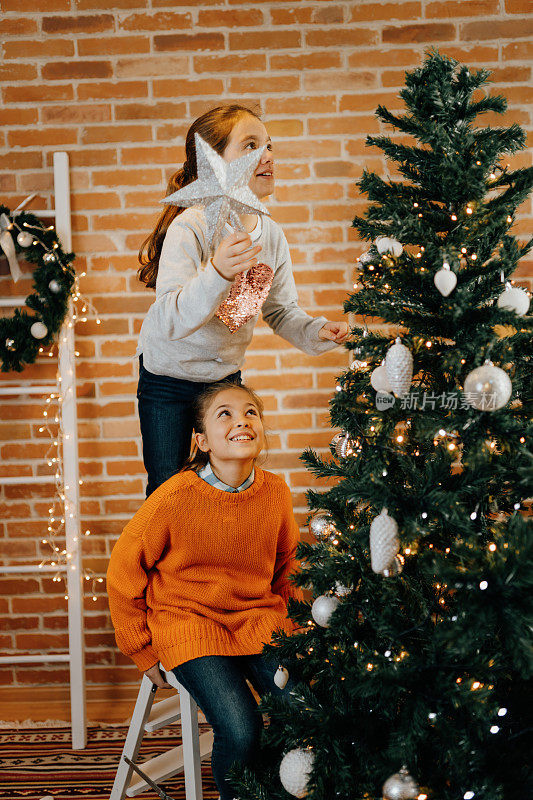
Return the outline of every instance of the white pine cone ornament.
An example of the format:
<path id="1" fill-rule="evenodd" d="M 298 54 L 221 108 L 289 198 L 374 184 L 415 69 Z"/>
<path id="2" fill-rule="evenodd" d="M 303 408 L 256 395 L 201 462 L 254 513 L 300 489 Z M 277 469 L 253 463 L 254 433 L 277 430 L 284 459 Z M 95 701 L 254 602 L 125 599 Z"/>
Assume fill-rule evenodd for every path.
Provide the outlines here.
<path id="1" fill-rule="evenodd" d="M 284 667 L 280 665 L 277 670 L 274 676 L 274 681 L 275 685 L 279 687 L 280 689 L 284 689 L 287 683 L 289 678 L 289 674 L 288 670 Z"/>
<path id="2" fill-rule="evenodd" d="M 397 571 L 394 567 L 399 550 L 398 526 L 395 519 L 388 515 L 387 509 L 383 508 L 380 514 L 372 521 L 370 529 L 370 543 L 371 565 L 372 569 L 375 573 L 388 575 Z"/>
<path id="3" fill-rule="evenodd" d="M 312 749 L 304 749 L 298 748 L 292 750 L 285 754 L 280 764 L 279 772 L 282 785 L 288 793 L 298 798 L 304 798 L 308 792 L 308 783 L 309 777 L 313 768 L 314 756 Z"/>
<path id="4" fill-rule="evenodd" d="M 388 380 L 394 394 L 400 398 L 405 396 L 408 392 L 411 385 L 413 370 L 413 357 L 409 348 L 402 344 L 400 337 L 397 337 L 395 343 L 388 349 L 385 360 L 386 370 Z"/>

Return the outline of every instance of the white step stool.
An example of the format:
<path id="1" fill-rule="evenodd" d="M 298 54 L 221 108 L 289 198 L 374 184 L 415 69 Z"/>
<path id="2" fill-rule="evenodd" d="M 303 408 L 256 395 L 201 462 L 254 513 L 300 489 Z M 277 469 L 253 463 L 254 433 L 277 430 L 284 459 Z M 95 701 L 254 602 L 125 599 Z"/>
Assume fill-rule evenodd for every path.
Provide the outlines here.
<path id="1" fill-rule="evenodd" d="M 134 776 L 133 769 L 123 760 L 125 755 L 135 764 L 145 731 L 153 731 L 180 720 L 182 729 L 182 744 L 139 765 L 143 771 L 157 784 L 180 772 L 184 771 L 186 800 L 203 800 L 201 776 L 201 760 L 211 753 L 213 741 L 213 731 L 199 735 L 198 716 L 198 706 L 192 697 L 177 680 L 173 672 L 165 672 L 160 664 L 161 670 L 167 682 L 178 690 L 178 695 L 168 698 L 153 705 L 157 686 L 144 674 L 109 800 L 123 800 L 127 797 L 134 797 L 150 788 L 142 778 Z"/>

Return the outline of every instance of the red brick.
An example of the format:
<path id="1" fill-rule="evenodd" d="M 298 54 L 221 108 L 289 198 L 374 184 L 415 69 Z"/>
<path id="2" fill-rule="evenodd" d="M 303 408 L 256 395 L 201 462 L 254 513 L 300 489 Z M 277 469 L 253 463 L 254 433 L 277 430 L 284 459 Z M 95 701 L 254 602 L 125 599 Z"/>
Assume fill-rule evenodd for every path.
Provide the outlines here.
<path id="1" fill-rule="evenodd" d="M 505 11 L 510 14 L 516 14 L 531 15 L 531 4 L 530 0 L 505 0 Z"/>
<path id="2" fill-rule="evenodd" d="M 43 57 L 48 57 L 61 56 L 66 57 L 74 55 L 74 44 L 71 40 L 65 39 L 48 39 L 44 40 L 24 40 L 24 47 L 27 53 L 31 53 L 32 59 Z M 5 59 L 15 58 L 18 59 L 21 57 L 21 45 L 19 41 L 7 41 L 3 43 L 3 55 Z"/>
<path id="3" fill-rule="evenodd" d="M 277 50 L 291 48 L 297 48 L 301 46 L 302 40 L 300 31 L 277 31 L 262 30 L 260 31 L 251 31 L 235 33 L 229 33 L 229 50 L 262 50 L 267 49 Z"/>
<path id="4" fill-rule="evenodd" d="M 27 109 L 17 108 L 10 109 L 4 108 L 0 108 L 0 125 L 35 125 L 38 120 L 38 113 L 37 109 Z"/>
<path id="5" fill-rule="evenodd" d="M 110 6 L 109 0 L 76 0 L 76 7 L 80 10 L 100 10 L 98 9 L 108 10 Z M 137 0 L 113 0 L 113 9 L 134 9 L 144 4 Z M 169 3 L 160 3 L 164 5 Z"/>
<path id="6" fill-rule="evenodd" d="M 336 29 L 318 30 L 311 30 L 306 33 L 306 45 L 309 47 L 325 47 L 332 46 L 336 47 L 345 46 L 351 46 L 355 47 L 366 46 L 378 43 L 378 36 L 377 32 L 366 28 L 334 28 Z"/>
<path id="7" fill-rule="evenodd" d="M 281 114 L 279 113 L 306 114 L 315 113 L 318 108 L 320 112 L 325 114 L 329 113 L 333 114 L 336 110 L 336 97 L 333 95 L 327 96 L 306 96 L 299 95 L 289 98 L 274 98 L 265 100 L 265 110 L 267 114 Z"/>
<path id="8" fill-rule="evenodd" d="M 115 83 L 100 81 L 95 83 L 83 83 L 78 85 L 77 90 L 77 95 L 79 100 L 96 99 L 128 99 L 148 96 L 148 84 L 144 81 L 123 81 Z"/>
<path id="9" fill-rule="evenodd" d="M 341 64 L 341 54 L 328 51 L 322 52 L 312 52 L 304 54 L 299 54 L 285 53 L 282 55 L 272 55 L 270 58 L 270 66 L 272 70 L 281 70 L 300 71 L 316 69 L 340 68 Z"/>
<path id="10" fill-rule="evenodd" d="M 219 9 L 199 10 L 197 25 L 201 28 L 215 27 L 218 29 L 225 27 L 233 28 L 242 27 L 257 27 L 263 25 L 263 13 L 259 8 L 252 9 Z"/>
<path id="11" fill-rule="evenodd" d="M 114 18 L 112 14 L 88 15 L 81 15 L 77 13 L 71 16 L 43 17 L 41 23 L 42 29 L 45 34 L 57 34 L 62 35 L 75 34 L 98 33 L 113 30 L 114 26 Z"/>
<path id="12" fill-rule="evenodd" d="M 115 116 L 117 120 L 144 119 L 153 119 L 157 120 L 165 118 L 171 119 L 177 117 L 184 116 L 186 112 L 186 107 L 184 103 L 159 102 L 155 104 L 136 103 L 132 104 L 120 104 L 115 107 Z"/>
<path id="13" fill-rule="evenodd" d="M 466 41 L 470 40 L 481 41 L 492 39 L 498 39 L 529 38 L 533 36 L 533 18 L 528 19 L 494 20 L 476 20 L 476 22 L 460 24 L 460 38 Z"/>
<path id="14" fill-rule="evenodd" d="M 46 80 L 63 80 L 93 78 L 108 78 L 112 76 L 113 70 L 110 61 L 88 61 L 74 60 L 76 61 L 58 62 L 60 61 L 53 62 L 43 65 L 42 70 L 42 77 Z"/>
<path id="15" fill-rule="evenodd" d="M 486 17 L 498 13 L 499 8 L 499 4 L 498 0 L 471 0 L 467 3 L 461 2 L 461 0 L 439 0 L 439 2 L 429 2 L 426 6 L 426 17 L 430 18 L 459 17 L 472 16 Z"/>
<path id="16" fill-rule="evenodd" d="M 36 20 L 21 17 L 13 18 L 3 16 L 2 21 L 2 36 L 8 36 L 12 35 L 19 36 L 24 36 L 30 34 L 36 33 L 38 29 Z"/>
<path id="17" fill-rule="evenodd" d="M 272 23 L 276 25 L 301 25 L 309 23 L 312 21 L 312 8 L 281 8 L 272 7 L 270 12 Z"/>
<path id="18" fill-rule="evenodd" d="M 42 118 L 44 123 L 63 123 L 76 124 L 106 122 L 111 121 L 111 109 L 110 105 L 98 105 L 94 104 L 86 105 L 74 104 L 76 105 L 49 106 L 42 110 Z"/>
<path id="19" fill-rule="evenodd" d="M 446 23 L 421 23 L 398 27 L 396 26 L 384 27 L 382 33 L 382 41 L 385 43 L 404 43 L 408 44 L 444 41 L 454 41 L 456 38 L 455 25 Z"/>
<path id="20" fill-rule="evenodd" d="M 28 64 L 4 64 L 0 66 L 0 80 L 7 82 L 17 82 L 31 80 L 37 77 L 37 70 L 35 66 Z M 17 97 L 16 93 L 25 87 L 13 87 L 13 92 Z M 4 98 L 6 102 L 10 102 L 6 97 L 4 89 Z M 17 102 L 16 98 L 13 102 Z"/>
<path id="21" fill-rule="evenodd" d="M 178 80 L 174 79 L 153 80 L 153 89 L 154 97 L 181 97 L 189 95 L 221 95 L 224 91 L 224 86 L 223 81 L 211 79 L 195 80 Z M 184 110 L 180 113 L 184 114 Z"/>
<path id="22" fill-rule="evenodd" d="M 167 56 L 163 59 L 157 56 L 151 57 L 135 57 L 119 59 L 115 66 L 115 75 L 119 78 L 129 78 L 142 77 L 151 78 L 157 76 L 172 76 L 186 74 L 189 68 L 187 56 L 176 55 L 172 56 Z"/>
<path id="23" fill-rule="evenodd" d="M 47 653 L 59 650 L 64 651 L 68 649 L 68 634 L 51 634 L 47 632 L 45 633 L 28 633 L 20 634 L 15 637 L 16 641 L 16 646 L 18 650 L 36 650 L 42 653 Z"/>
<path id="24" fill-rule="evenodd" d="M 336 89 L 340 89 L 347 92 L 352 91 L 364 90 L 376 86 L 377 82 L 377 77 L 375 71 L 362 70 L 357 72 L 347 72 L 340 70 L 336 70 L 331 73 L 327 71 L 323 73 L 313 73 L 303 76 L 303 87 L 304 91 L 331 91 Z"/>
<path id="25" fill-rule="evenodd" d="M 164 52 L 176 50 L 193 51 L 206 50 L 208 51 L 224 49 L 225 44 L 223 35 L 218 33 L 208 33 L 186 34 L 177 33 L 173 34 L 154 35 L 154 50 L 157 52 Z"/>
<path id="26" fill-rule="evenodd" d="M 152 137 L 152 131 L 150 125 L 118 125 L 114 124 L 113 126 L 93 126 L 86 128 L 82 131 L 81 141 L 85 144 L 104 143 L 117 142 L 122 144 L 124 142 L 142 142 L 151 141 Z"/>
<path id="27" fill-rule="evenodd" d="M 77 43 L 79 56 L 102 56 L 121 55 L 134 53 L 138 55 L 150 52 L 150 41 L 148 37 L 144 36 L 105 36 L 82 38 L 78 38 Z"/>
<path id="28" fill-rule="evenodd" d="M 82 496 L 98 496 L 107 497 L 115 495 L 123 495 L 138 494 L 143 491 L 143 482 L 139 479 L 125 481 L 127 480 L 103 481 L 99 482 L 85 481 L 81 487 L 80 492 Z M 106 519 L 106 528 L 109 523 Z M 91 525 L 91 530 L 96 527 Z"/>
<path id="29" fill-rule="evenodd" d="M 116 456 L 138 456 L 138 449 L 135 443 L 131 441 L 122 442 L 110 441 L 84 441 L 79 443 L 79 452 L 81 458 L 88 458 L 99 459 Z"/>
<path id="30" fill-rule="evenodd" d="M 195 73 L 212 72 L 217 74 L 221 72 L 228 72 L 240 74 L 244 72 L 258 72 L 266 70 L 266 56 L 262 54 L 255 54 L 233 55 L 203 55 L 194 57 L 194 69 Z"/>
<path id="31" fill-rule="evenodd" d="M 400 2 L 376 3 L 358 3 L 350 7 L 350 22 L 376 22 L 382 20 L 404 19 L 411 20 L 421 16 L 421 2 L 411 2 L 404 0 L 400 0 Z"/>
<path id="32" fill-rule="evenodd" d="M 192 27 L 192 17 L 190 13 L 176 13 L 172 11 L 167 11 L 150 14 L 144 13 L 134 13 L 119 20 L 119 30 L 132 31 L 140 31 L 144 32 L 148 31 L 163 30 L 167 31 L 172 29 L 179 30 L 187 29 Z"/>
<path id="33" fill-rule="evenodd" d="M 42 12 L 47 13 L 51 11 L 70 11 L 70 0 L 2 0 L 1 6 L 3 12 L 8 12 L 13 11 L 22 13 L 26 11 L 32 14 Z"/>

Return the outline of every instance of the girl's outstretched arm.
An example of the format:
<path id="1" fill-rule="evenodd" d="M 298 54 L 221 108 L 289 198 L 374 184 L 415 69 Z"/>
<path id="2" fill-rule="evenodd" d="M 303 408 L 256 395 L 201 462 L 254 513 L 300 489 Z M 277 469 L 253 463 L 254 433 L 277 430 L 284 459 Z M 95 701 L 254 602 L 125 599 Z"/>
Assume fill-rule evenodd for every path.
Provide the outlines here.
<path id="1" fill-rule="evenodd" d="M 284 235 L 280 230 L 280 239 L 277 256 L 277 267 L 269 294 L 262 308 L 262 316 L 266 323 L 279 335 L 304 352 L 310 355 L 317 355 L 330 350 L 337 346 L 337 342 L 319 338 L 319 332 L 329 321 L 324 317 L 313 318 L 301 309 L 298 304 L 298 297 L 292 270 L 292 263 L 288 244 Z"/>

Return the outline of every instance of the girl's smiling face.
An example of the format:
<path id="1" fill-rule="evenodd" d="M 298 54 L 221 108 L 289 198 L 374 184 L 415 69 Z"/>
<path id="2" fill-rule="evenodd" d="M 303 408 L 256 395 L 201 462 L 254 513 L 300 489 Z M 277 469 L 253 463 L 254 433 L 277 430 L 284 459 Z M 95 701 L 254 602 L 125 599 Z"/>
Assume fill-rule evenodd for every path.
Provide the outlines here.
<path id="1" fill-rule="evenodd" d="M 218 462 L 252 461 L 259 455 L 265 444 L 264 428 L 259 409 L 246 391 L 237 387 L 226 389 L 216 394 L 206 411 L 204 419 L 204 433 L 195 433 L 196 443 L 200 450 L 209 453 L 211 463 L 216 466 Z"/>
<path id="2" fill-rule="evenodd" d="M 271 140 L 263 123 L 255 117 L 249 114 L 244 114 L 235 125 L 232 130 L 223 154 L 223 159 L 229 162 L 265 145 L 267 146 L 255 171 L 248 185 L 251 190 L 261 200 L 274 192 L 274 166 Z"/>

